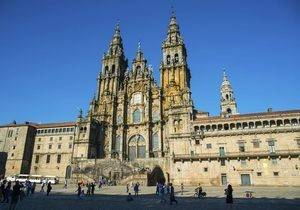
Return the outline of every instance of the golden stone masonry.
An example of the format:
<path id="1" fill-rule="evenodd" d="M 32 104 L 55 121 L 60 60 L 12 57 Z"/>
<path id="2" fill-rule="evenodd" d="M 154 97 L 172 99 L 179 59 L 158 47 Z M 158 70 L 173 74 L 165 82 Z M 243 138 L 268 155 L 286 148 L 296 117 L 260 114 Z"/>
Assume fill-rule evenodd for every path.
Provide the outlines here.
<path id="1" fill-rule="evenodd" d="M 154 81 L 152 69 L 147 63 L 139 43 L 135 57 L 130 68 L 124 52 L 119 25 L 117 25 L 107 53 L 103 54 L 101 71 L 97 79 L 97 91 L 90 104 L 89 111 L 85 117 L 81 110 L 76 122 L 69 122 L 45 124 L 29 123 L 19 124 L 15 123 L 0 126 L 0 174 L 7 176 L 18 174 L 47 175 L 59 176 L 60 180 L 69 179 L 98 179 L 101 175 L 120 184 L 137 181 L 150 186 L 162 181 L 188 185 L 207 185 L 218 186 L 230 183 L 234 186 L 243 185 L 300 186 L 300 110 L 276 111 L 269 110 L 261 113 L 239 114 L 232 86 L 224 70 L 220 92 L 220 116 L 209 116 L 208 112 L 198 111 L 194 108 L 190 89 L 191 74 L 187 61 L 187 53 L 174 13 L 170 19 L 166 38 L 162 45 L 162 60 L 160 66 L 160 86 Z"/>

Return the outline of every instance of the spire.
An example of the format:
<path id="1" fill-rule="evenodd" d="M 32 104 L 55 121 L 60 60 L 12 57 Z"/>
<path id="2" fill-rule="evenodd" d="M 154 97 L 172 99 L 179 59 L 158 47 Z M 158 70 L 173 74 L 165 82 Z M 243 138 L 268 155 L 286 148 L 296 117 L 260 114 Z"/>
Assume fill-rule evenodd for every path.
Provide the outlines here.
<path id="1" fill-rule="evenodd" d="M 120 31 L 120 22 L 118 21 L 116 25 L 114 34 L 110 43 L 110 48 L 109 46 L 108 54 L 112 54 L 123 53 L 123 48 L 122 39 Z"/>
<path id="2" fill-rule="evenodd" d="M 220 93 L 221 91 L 221 115 L 224 116 L 228 116 L 232 114 L 237 114 L 237 106 L 234 95 L 233 89 L 231 86 L 230 82 L 226 73 L 226 70 L 224 66 L 223 69 L 223 75 L 221 87 Z"/>
<path id="3" fill-rule="evenodd" d="M 141 43 L 142 42 L 138 41 L 138 45 L 135 59 L 133 60 L 137 61 L 141 61 L 144 60 L 143 53 L 141 47 Z"/>
<path id="4" fill-rule="evenodd" d="M 231 86 L 230 81 L 229 81 L 226 73 L 226 69 L 227 68 L 223 67 L 223 75 L 222 86 L 227 86 L 225 85 L 230 86 Z"/>
<path id="5" fill-rule="evenodd" d="M 176 18 L 175 12 L 173 6 L 172 8 L 171 15 L 169 24 L 168 29 L 168 33 L 176 32 L 179 33 L 180 36 L 180 33 L 178 24 Z"/>
<path id="6" fill-rule="evenodd" d="M 177 22 L 175 12 L 173 6 L 172 8 L 171 15 L 168 27 L 167 37 L 164 42 L 163 44 L 164 46 L 171 45 L 183 44 L 183 41 L 180 34 L 179 26 Z"/>
<path id="7" fill-rule="evenodd" d="M 171 10 L 171 16 L 170 20 L 169 27 L 172 26 L 178 26 L 176 19 L 176 16 L 174 7 L 172 5 Z"/>

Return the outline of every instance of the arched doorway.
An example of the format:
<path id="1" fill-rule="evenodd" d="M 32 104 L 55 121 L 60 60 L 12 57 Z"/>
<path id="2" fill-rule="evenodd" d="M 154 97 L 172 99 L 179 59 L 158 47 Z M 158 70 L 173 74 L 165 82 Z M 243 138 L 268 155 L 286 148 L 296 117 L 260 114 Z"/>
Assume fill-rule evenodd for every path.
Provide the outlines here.
<path id="1" fill-rule="evenodd" d="M 162 183 L 163 185 L 166 181 L 164 174 L 161 168 L 162 167 L 156 166 L 152 171 L 149 175 L 148 173 L 148 186 L 156 186 L 157 183 Z"/>
<path id="2" fill-rule="evenodd" d="M 69 164 L 66 168 L 65 180 L 66 179 L 70 179 L 71 177 L 71 167 Z"/>
<path id="3" fill-rule="evenodd" d="M 129 141 L 128 146 L 128 155 L 129 161 L 133 161 L 137 158 L 145 158 L 146 156 L 145 152 L 146 148 L 146 144 L 145 140 L 142 135 L 137 134 L 137 135 L 132 136 Z"/>

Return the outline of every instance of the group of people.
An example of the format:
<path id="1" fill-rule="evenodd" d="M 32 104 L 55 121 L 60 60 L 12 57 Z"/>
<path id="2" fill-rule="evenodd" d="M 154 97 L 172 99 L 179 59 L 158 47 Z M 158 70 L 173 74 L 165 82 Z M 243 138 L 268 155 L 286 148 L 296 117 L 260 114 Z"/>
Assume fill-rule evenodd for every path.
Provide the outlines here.
<path id="1" fill-rule="evenodd" d="M 227 187 L 224 191 L 225 191 L 226 199 L 226 203 L 233 203 L 233 189 L 231 185 L 229 183 Z M 193 194 L 199 198 L 203 198 L 206 197 L 206 192 L 204 192 L 202 188 L 200 182 L 198 186 L 195 190 L 195 194 Z M 181 195 L 183 195 L 184 190 L 184 186 L 182 182 L 180 187 L 181 191 Z M 157 195 L 158 190 L 158 186 L 156 192 Z"/>
<path id="2" fill-rule="evenodd" d="M 31 182 L 27 181 L 23 184 L 18 181 L 15 181 L 13 187 L 11 181 L 2 180 L 0 184 L 0 195 L 1 203 L 9 203 L 9 209 L 15 209 L 16 206 L 19 201 L 22 201 L 25 196 L 29 196 L 35 192 L 35 190 L 36 184 L 34 183 L 32 184 Z"/>
<path id="3" fill-rule="evenodd" d="M 169 183 L 165 185 L 162 183 L 157 183 L 156 188 L 156 195 L 158 195 L 160 199 L 161 204 L 162 203 L 166 203 L 167 200 L 165 199 L 165 195 L 169 196 L 170 205 L 172 205 L 174 201 L 176 204 L 178 203 L 176 199 L 175 200 L 175 195 L 174 188 L 172 183 Z"/>
<path id="4" fill-rule="evenodd" d="M 9 203 L 9 209 L 11 210 L 15 209 L 16 206 L 20 199 L 22 201 L 25 196 L 23 189 L 25 186 L 17 181 L 16 181 L 14 185 L 12 187 L 12 182 L 10 181 L 3 180 L 0 186 L 0 198 L 2 198 L 1 203 Z"/>
<path id="5" fill-rule="evenodd" d="M 14 182 L 3 179 L 3 180 L 0 181 L 0 199 L 1 203 L 9 203 L 9 209 L 15 209 L 16 206 L 18 202 L 23 200 L 24 197 L 28 197 L 33 194 L 35 193 L 36 185 L 37 184 L 33 182 L 33 183 L 28 180 L 27 180 L 23 183 L 22 183 L 18 181 L 14 181 Z M 51 183 L 49 181 L 47 184 L 47 195 L 48 197 L 52 189 Z M 42 183 L 41 192 L 44 192 L 43 187 L 44 189 L 45 184 L 46 183 Z"/>
<path id="6" fill-rule="evenodd" d="M 77 195 L 79 199 L 82 199 L 85 194 L 87 196 L 94 195 L 96 183 L 94 182 L 89 182 L 85 184 L 83 182 L 79 182 L 77 186 L 77 190 L 74 192 L 77 192 Z M 83 188 L 85 185 L 87 189 L 86 192 L 86 194 Z"/>

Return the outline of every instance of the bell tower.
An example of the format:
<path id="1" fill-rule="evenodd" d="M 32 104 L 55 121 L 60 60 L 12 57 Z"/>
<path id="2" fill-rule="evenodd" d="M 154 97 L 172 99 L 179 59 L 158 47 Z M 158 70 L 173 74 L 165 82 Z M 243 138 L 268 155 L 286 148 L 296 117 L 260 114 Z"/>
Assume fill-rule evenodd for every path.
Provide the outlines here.
<path id="1" fill-rule="evenodd" d="M 168 28 L 167 36 L 162 45 L 162 52 L 163 56 L 160 67 L 160 71 L 161 87 L 163 94 L 163 106 L 164 116 L 169 125 L 167 126 L 170 128 L 169 133 L 174 133 L 189 132 L 188 126 L 183 125 L 188 125 L 192 115 L 193 105 L 191 97 L 190 86 L 190 81 L 191 77 L 187 62 L 187 55 L 186 48 L 180 33 L 179 26 L 176 19 L 174 12 L 172 12 Z"/>
<path id="2" fill-rule="evenodd" d="M 107 53 L 104 53 L 102 60 L 102 70 L 98 77 L 98 84 L 97 99 L 99 100 L 102 95 L 108 95 L 106 94 L 115 95 L 117 91 L 123 87 L 124 74 L 128 65 L 125 58 L 123 46 L 122 39 L 120 32 L 119 22 L 115 27 L 115 32 L 109 46 Z"/>
<path id="3" fill-rule="evenodd" d="M 124 79 L 126 70 L 128 66 L 128 61 L 125 57 L 119 23 L 116 26 L 115 31 L 109 46 L 107 53 L 104 53 L 102 60 L 102 67 L 97 79 L 97 91 L 96 95 L 90 104 L 89 115 L 92 118 L 97 120 L 101 125 L 101 146 L 103 149 L 103 157 L 110 157 L 111 151 L 112 140 L 115 132 L 112 126 L 116 120 L 117 108 L 118 97 L 118 93 L 124 89 Z"/>
<path id="4" fill-rule="evenodd" d="M 234 95 L 232 87 L 230 81 L 229 81 L 225 70 L 223 70 L 223 79 L 220 91 L 221 93 L 221 100 L 220 98 L 221 104 L 220 106 L 221 110 L 221 116 L 225 116 L 224 117 L 236 114 L 238 114 L 237 111 L 237 106 Z"/>
<path id="5" fill-rule="evenodd" d="M 171 106 L 178 105 L 182 105 L 186 106 L 191 105 L 190 80 L 190 71 L 187 64 L 187 55 L 185 45 L 181 36 L 174 12 L 172 12 L 168 28 L 167 36 L 162 45 L 162 49 L 163 57 L 160 67 L 161 75 L 161 83 L 162 89 L 165 93 L 166 101 L 165 107 L 167 110 Z"/>

